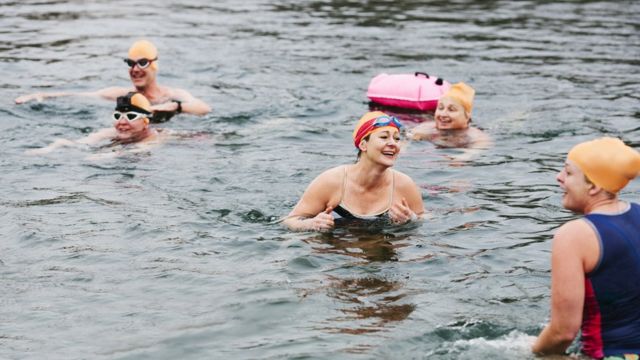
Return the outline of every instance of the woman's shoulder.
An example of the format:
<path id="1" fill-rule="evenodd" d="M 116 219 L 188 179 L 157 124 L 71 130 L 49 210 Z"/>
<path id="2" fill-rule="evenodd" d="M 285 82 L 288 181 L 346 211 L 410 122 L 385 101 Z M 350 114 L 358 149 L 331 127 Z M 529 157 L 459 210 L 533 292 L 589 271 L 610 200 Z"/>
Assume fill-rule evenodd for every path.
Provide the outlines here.
<path id="1" fill-rule="evenodd" d="M 321 182 L 325 184 L 341 184 L 343 180 L 345 173 L 350 165 L 341 165 L 339 166 L 333 167 L 326 170 L 317 176 L 314 182 Z"/>
<path id="2" fill-rule="evenodd" d="M 415 186 L 415 181 L 408 175 L 400 171 L 394 169 L 394 180 L 396 184 L 396 186 Z"/>
<path id="3" fill-rule="evenodd" d="M 321 174 L 316 177 L 316 179 L 320 179 L 324 181 L 331 182 L 338 180 L 342 181 L 342 179 L 349 165 L 338 165 L 340 166 L 335 166 L 324 171 L 320 173 Z"/>

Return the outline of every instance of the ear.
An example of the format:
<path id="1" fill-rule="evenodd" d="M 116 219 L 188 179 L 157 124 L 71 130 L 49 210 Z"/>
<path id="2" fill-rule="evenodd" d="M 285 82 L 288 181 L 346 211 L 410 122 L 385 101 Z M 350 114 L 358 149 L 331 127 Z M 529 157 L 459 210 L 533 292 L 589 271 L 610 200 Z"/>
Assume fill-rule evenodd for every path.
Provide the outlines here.
<path id="1" fill-rule="evenodd" d="M 588 186 L 588 193 L 590 196 L 594 196 L 596 195 L 602 191 L 604 191 L 604 189 L 592 183 L 589 183 Z"/>
<path id="2" fill-rule="evenodd" d="M 367 146 L 366 148 L 367 141 L 364 139 L 362 139 L 359 144 L 358 148 L 362 151 L 366 151 Z"/>

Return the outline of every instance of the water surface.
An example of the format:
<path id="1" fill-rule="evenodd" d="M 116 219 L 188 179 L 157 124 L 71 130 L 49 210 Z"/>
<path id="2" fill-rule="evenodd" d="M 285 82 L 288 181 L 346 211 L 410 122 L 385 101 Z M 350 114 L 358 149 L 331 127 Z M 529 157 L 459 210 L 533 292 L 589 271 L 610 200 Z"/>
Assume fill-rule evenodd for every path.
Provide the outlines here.
<path id="1" fill-rule="evenodd" d="M 554 178 L 568 149 L 578 142 L 605 135 L 620 137 L 633 147 L 640 145 L 639 2 L 576 1 L 462 2 L 418 1 L 167 1 L 50 1 L 0 2 L 0 131 L 2 184 L 0 206 L 0 301 L 0 357 L 14 359 L 158 359 L 185 358 L 286 359 L 457 358 L 529 359 L 528 343 L 548 319 L 550 239 L 555 228 L 574 216 L 562 209 Z M 466 164 L 449 161 L 456 150 L 439 149 L 428 143 L 410 143 L 396 165 L 419 184 L 430 219 L 419 225 L 374 231 L 341 228 L 330 234 L 290 233 L 274 222 L 291 210 L 308 183 L 326 168 L 356 160 L 350 137 L 353 124 L 367 109 L 367 82 L 378 73 L 404 73 L 424 70 L 452 82 L 465 81 L 477 90 L 473 121 L 491 135 L 496 145 Z M 95 161 L 87 158 L 97 150 L 68 148 L 40 158 L 23 154 L 61 137 L 74 139 L 110 124 L 111 103 L 91 99 L 65 98 L 15 106 L 14 97 L 36 91 L 84 91 L 129 84 L 122 58 L 131 42 L 144 37 L 156 42 L 160 52 L 160 83 L 185 88 L 212 105 L 215 111 L 203 118 L 180 116 L 160 126 L 201 135 L 172 141 L 151 151 Z M 640 186 L 636 180 L 621 194 L 624 198 L 638 202 Z"/>

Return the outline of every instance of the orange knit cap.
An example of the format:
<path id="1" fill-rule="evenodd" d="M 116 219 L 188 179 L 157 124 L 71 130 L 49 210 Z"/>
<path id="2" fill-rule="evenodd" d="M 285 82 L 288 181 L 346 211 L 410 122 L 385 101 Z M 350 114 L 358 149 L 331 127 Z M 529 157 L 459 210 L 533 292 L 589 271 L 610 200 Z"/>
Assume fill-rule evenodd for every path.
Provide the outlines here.
<path id="1" fill-rule="evenodd" d="M 130 59 L 137 60 L 143 58 L 150 60 L 157 59 L 158 53 L 157 49 L 154 44 L 149 41 L 145 40 L 139 40 L 134 43 L 130 48 L 128 52 L 128 56 Z M 150 64 L 155 69 L 157 69 L 157 62 L 155 61 Z"/>
<path id="2" fill-rule="evenodd" d="M 375 126 L 374 123 L 376 119 L 382 116 L 389 116 L 383 112 L 379 111 L 374 111 L 372 112 L 368 112 L 361 117 L 355 127 L 352 135 L 354 142 L 355 147 L 358 148 L 360 143 L 362 139 L 371 134 L 375 132 L 386 130 L 393 129 L 399 130 L 399 123 L 395 122 L 391 122 L 387 125 L 383 126 Z"/>
<path id="3" fill-rule="evenodd" d="M 473 101 L 475 93 L 474 89 L 468 85 L 462 82 L 460 82 L 451 86 L 449 90 L 444 94 L 443 94 L 441 98 L 447 97 L 452 98 L 461 104 L 467 113 L 470 115 L 473 107 Z"/>
<path id="4" fill-rule="evenodd" d="M 616 193 L 626 186 L 630 180 L 634 179 L 640 173 L 640 153 L 625 144 L 619 139 L 608 137 L 601 138 L 581 143 L 573 147 L 567 155 L 567 159 L 575 163 L 589 179 L 594 184 L 612 193 Z"/>

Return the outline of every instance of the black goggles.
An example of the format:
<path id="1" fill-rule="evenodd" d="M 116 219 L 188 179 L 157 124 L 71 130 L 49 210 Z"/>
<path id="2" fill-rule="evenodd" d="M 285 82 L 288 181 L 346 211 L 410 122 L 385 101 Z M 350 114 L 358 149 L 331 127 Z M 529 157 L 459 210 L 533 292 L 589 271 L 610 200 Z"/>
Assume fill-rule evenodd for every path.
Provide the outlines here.
<path id="1" fill-rule="evenodd" d="M 147 68 L 152 62 L 157 60 L 159 58 L 155 57 L 157 58 L 151 59 L 142 58 L 137 60 L 133 60 L 125 57 L 124 61 L 128 66 L 132 68 L 136 65 L 141 69 Z"/>

